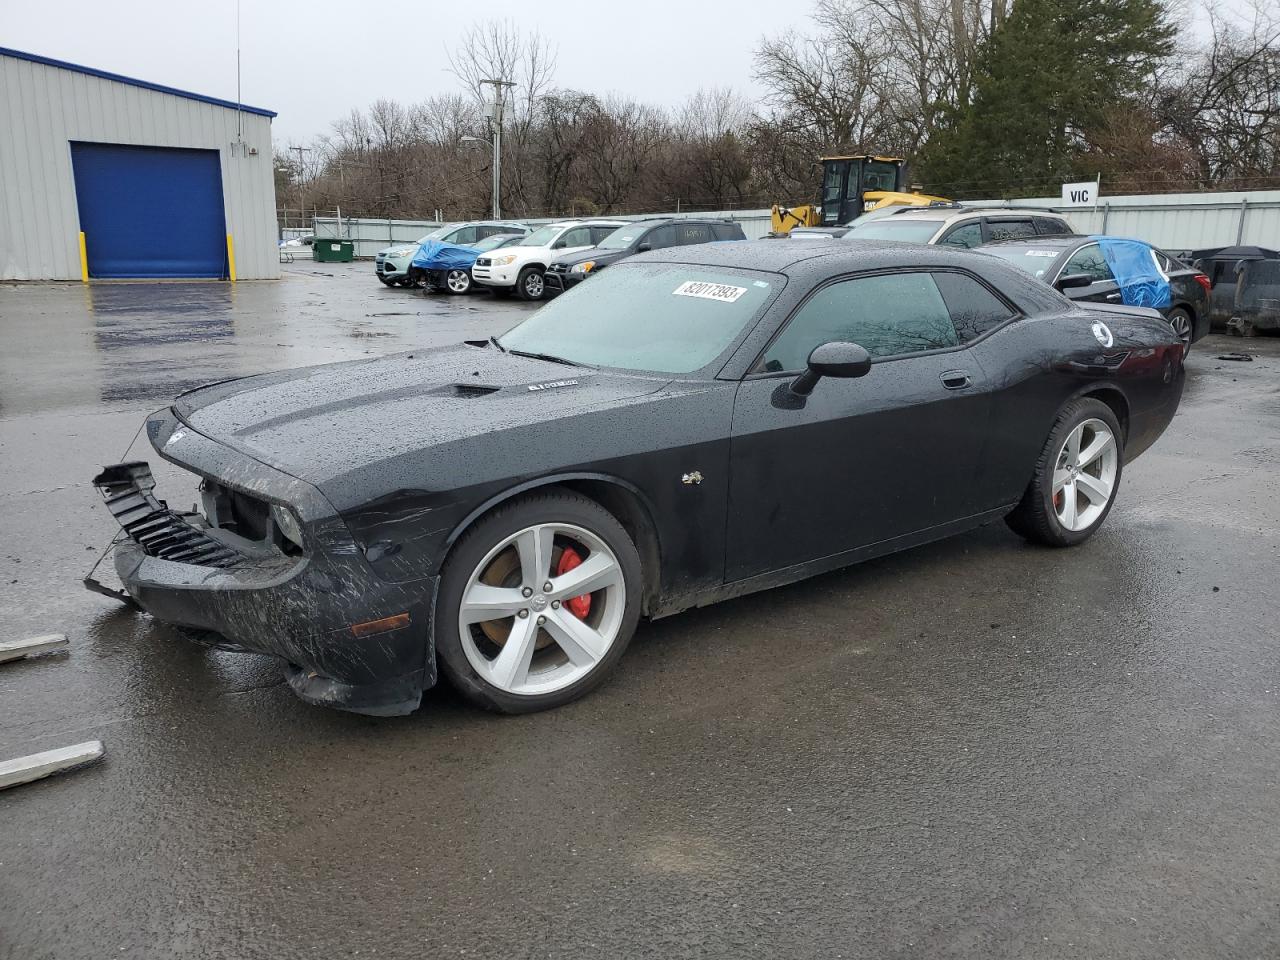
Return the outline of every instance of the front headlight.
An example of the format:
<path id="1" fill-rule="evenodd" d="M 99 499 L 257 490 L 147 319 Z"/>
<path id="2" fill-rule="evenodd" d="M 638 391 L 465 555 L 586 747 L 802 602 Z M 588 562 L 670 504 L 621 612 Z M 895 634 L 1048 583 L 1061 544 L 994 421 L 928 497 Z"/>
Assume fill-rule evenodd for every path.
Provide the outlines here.
<path id="1" fill-rule="evenodd" d="M 591 272 L 595 265 L 595 261 L 589 260 L 581 263 L 576 264 L 571 267 L 569 272 L 573 274 L 587 274 Z"/>
<path id="2" fill-rule="evenodd" d="M 391 251 L 386 255 L 391 258 L 399 258 L 413 255 L 415 251 L 415 248 L 400 248 Z"/>
<path id="3" fill-rule="evenodd" d="M 509 265 L 517 259 L 517 255 L 506 255 L 497 257 L 491 258 L 491 264 L 497 266 Z"/>
<path id="4" fill-rule="evenodd" d="M 271 515 L 282 536 L 300 548 L 304 547 L 301 522 L 288 508 L 274 504 L 271 508 Z"/>

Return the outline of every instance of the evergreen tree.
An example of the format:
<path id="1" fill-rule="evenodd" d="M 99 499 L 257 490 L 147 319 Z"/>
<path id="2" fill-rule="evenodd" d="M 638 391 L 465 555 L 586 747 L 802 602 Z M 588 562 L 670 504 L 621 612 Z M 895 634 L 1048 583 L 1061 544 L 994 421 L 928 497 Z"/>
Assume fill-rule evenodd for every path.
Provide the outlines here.
<path id="1" fill-rule="evenodd" d="M 972 102 L 955 110 L 925 147 L 920 171 L 930 191 L 956 196 L 1056 194 L 1059 183 L 1089 174 L 1074 164 L 1087 145 L 1087 131 L 1101 125 L 1108 108 L 1131 98 L 1152 80 L 1157 65 L 1172 52 L 1174 31 L 1161 0 L 1017 0 L 1006 20 L 996 29 L 981 50 Z"/>

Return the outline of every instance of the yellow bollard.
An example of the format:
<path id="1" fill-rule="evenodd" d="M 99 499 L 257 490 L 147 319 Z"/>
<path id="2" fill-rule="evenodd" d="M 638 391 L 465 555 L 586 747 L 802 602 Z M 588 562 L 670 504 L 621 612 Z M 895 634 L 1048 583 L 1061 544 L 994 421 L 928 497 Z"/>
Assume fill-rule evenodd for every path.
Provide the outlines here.
<path id="1" fill-rule="evenodd" d="M 81 268 L 81 276 L 82 282 L 87 283 L 89 280 L 89 273 L 87 260 L 86 241 L 85 232 L 79 231 L 79 249 Z"/>
<path id="2" fill-rule="evenodd" d="M 226 237 L 228 261 L 229 273 L 229 280 L 236 283 L 236 271 L 233 240 L 231 234 L 227 234 Z"/>

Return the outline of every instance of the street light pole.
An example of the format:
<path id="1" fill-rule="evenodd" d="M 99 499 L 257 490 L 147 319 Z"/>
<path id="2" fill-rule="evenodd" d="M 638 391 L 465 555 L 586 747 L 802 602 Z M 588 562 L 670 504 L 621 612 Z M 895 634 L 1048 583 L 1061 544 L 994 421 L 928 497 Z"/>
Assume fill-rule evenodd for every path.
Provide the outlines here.
<path id="1" fill-rule="evenodd" d="M 501 219 L 501 147 L 504 104 L 507 89 L 516 87 L 515 82 L 493 79 L 483 79 L 480 83 L 494 86 L 494 97 L 487 114 L 490 124 L 491 143 L 493 152 L 492 171 L 492 217 L 496 220 Z"/>

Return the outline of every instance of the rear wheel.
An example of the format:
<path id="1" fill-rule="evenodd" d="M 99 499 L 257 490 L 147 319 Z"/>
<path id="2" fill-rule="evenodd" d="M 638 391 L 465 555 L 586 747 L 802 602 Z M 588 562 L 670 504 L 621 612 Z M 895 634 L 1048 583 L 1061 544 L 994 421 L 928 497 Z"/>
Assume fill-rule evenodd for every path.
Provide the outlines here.
<path id="1" fill-rule="evenodd" d="M 526 496 L 496 510 L 465 534 L 451 552 L 443 573 L 434 627 L 436 646 L 444 671 L 464 695 L 484 708 L 509 713 L 527 713 L 558 706 L 580 697 L 600 683 L 625 652 L 639 617 L 641 568 L 637 549 L 618 521 L 595 502 L 564 490 Z"/>
<path id="2" fill-rule="evenodd" d="M 1016 532 L 1031 541 L 1051 546 L 1070 546 L 1084 541 L 1099 528 L 1112 507 L 1122 472 L 1123 434 L 1114 413 L 1107 405 L 1093 398 L 1083 398 L 1067 404 L 1060 413 L 1036 465 L 1033 477 L 1019 504 L 1006 518 L 1008 525 Z"/>
<path id="3" fill-rule="evenodd" d="M 523 300 L 532 301 L 541 300 L 545 292 L 545 285 L 542 271 L 534 267 L 526 267 L 519 274 L 515 288 L 517 296 Z"/>
<path id="4" fill-rule="evenodd" d="M 1175 308 L 1168 314 L 1167 319 L 1174 331 L 1182 342 L 1184 350 L 1184 357 L 1190 350 L 1192 345 L 1193 329 L 1193 320 L 1186 310 L 1179 308 Z"/>
<path id="5" fill-rule="evenodd" d="M 446 276 L 446 287 L 451 294 L 465 294 L 470 291 L 472 283 L 471 276 L 467 270 L 449 270 Z"/>

